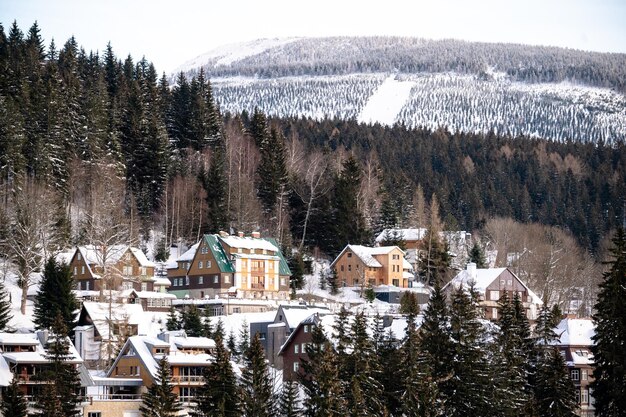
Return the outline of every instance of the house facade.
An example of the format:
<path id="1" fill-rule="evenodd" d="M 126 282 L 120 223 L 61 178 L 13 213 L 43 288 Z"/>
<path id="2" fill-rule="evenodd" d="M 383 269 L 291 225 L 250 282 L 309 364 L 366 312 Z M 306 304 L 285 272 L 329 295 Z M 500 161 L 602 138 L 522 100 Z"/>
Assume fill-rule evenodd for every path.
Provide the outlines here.
<path id="1" fill-rule="evenodd" d="M 467 289 L 471 287 L 478 292 L 480 299 L 480 304 L 484 311 L 485 318 L 494 321 L 498 320 L 498 303 L 501 297 L 506 293 L 509 299 L 513 299 L 516 293 L 519 296 L 526 310 L 528 319 L 535 320 L 542 303 L 541 299 L 524 284 L 512 271 L 507 268 L 476 268 L 476 264 L 468 262 L 466 270 L 461 271 L 448 283 L 442 287 L 442 290 L 449 300 L 454 292 L 460 287 Z"/>
<path id="2" fill-rule="evenodd" d="M 277 355 L 282 359 L 283 381 L 296 381 L 303 376 L 303 370 L 301 366 L 302 362 L 309 360 L 308 354 L 306 352 L 306 348 L 307 344 L 312 342 L 312 332 L 315 326 L 320 325 L 320 319 L 318 314 L 314 314 L 301 321 L 291 333 L 285 342 L 281 347 Z"/>
<path id="3" fill-rule="evenodd" d="M 275 240 L 270 238 L 261 238 L 259 233 L 254 233 L 250 236 L 245 236 L 241 233 L 235 236 L 222 232 L 218 234 L 205 234 L 193 253 L 187 252 L 168 269 L 168 276 L 172 283 L 169 291 L 180 298 L 213 298 L 217 296 L 234 296 L 247 298 L 288 299 L 291 272 Z"/>
<path id="4" fill-rule="evenodd" d="M 413 279 L 412 266 L 405 260 L 403 251 L 396 246 L 369 247 L 358 245 L 347 245 L 329 266 L 336 272 L 339 285 L 346 286 L 368 286 L 391 285 L 398 287 L 407 288 Z"/>
<path id="5" fill-rule="evenodd" d="M 155 291 L 155 264 L 147 259 L 145 255 L 140 249 L 124 245 L 114 245 L 106 247 L 101 247 L 93 245 L 77 246 L 69 263 L 70 269 L 80 295 L 93 297 L 108 289 L 119 290 Z M 167 283 L 160 281 L 157 287 L 157 291 L 167 287 Z"/>
<path id="6" fill-rule="evenodd" d="M 593 356 L 591 350 L 593 343 L 592 338 L 595 334 L 595 327 L 591 319 L 579 319 L 566 317 L 560 322 L 555 331 L 559 337 L 558 346 L 566 362 L 570 377 L 575 387 L 576 393 L 576 399 L 579 407 L 578 414 L 581 417 L 591 417 L 595 416 L 595 409 L 593 396 L 593 392 L 590 385 L 593 381 Z"/>

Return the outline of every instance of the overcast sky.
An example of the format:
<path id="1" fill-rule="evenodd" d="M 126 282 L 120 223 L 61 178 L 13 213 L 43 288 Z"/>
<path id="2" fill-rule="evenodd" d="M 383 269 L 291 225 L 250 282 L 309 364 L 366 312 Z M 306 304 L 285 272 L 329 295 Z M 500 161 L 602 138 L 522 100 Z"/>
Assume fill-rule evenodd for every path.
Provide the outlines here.
<path id="1" fill-rule="evenodd" d="M 429 38 L 453 38 L 478 41 L 550 45 L 606 52 L 626 52 L 626 0 L 405 0 L 310 0 L 92 0 L 0 0 L 0 19 L 6 34 L 14 19 L 24 33 L 37 20 L 47 45 L 53 37 L 59 49 L 72 34 L 86 50 L 103 50 L 110 41 L 117 56 L 124 59 L 129 52 L 137 62 L 143 55 L 154 64 L 159 72 L 170 72 L 183 63 L 218 46 L 231 43 L 262 38 L 302 36 L 365 35 L 393 35 Z"/>

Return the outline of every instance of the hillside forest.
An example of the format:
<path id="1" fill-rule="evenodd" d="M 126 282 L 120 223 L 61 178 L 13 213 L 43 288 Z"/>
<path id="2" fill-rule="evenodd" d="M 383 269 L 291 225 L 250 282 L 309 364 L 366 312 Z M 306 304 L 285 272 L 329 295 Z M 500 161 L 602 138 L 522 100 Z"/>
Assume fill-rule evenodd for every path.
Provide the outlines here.
<path id="1" fill-rule="evenodd" d="M 24 287 L 31 273 L 40 270 L 46 256 L 71 245 L 129 243 L 148 248 L 147 241 L 156 242 L 156 253 L 161 259 L 172 245 L 192 245 L 202 233 L 256 231 L 276 237 L 296 265 L 305 253 L 332 258 L 348 243 L 371 244 L 378 233 L 388 227 L 427 227 L 430 231 L 453 230 L 472 231 L 473 240 L 484 250 L 497 251 L 496 266 L 513 264 L 540 296 L 564 304 L 570 296 L 564 291 L 573 287 L 589 296 L 601 274 L 605 243 L 613 230 L 623 220 L 626 189 L 626 154 L 623 141 L 610 145 L 574 142 L 557 143 L 542 139 L 414 128 L 360 124 L 353 120 L 292 118 L 272 119 L 260 111 L 222 114 L 214 99 L 211 83 L 202 70 L 190 78 L 180 73 L 173 84 L 146 59 L 117 58 L 110 43 L 102 53 L 84 51 L 73 37 L 59 47 L 52 41 L 46 46 L 36 23 L 24 34 L 15 22 L 6 30 L 0 25 L 0 238 L 3 254 L 11 259 Z"/>

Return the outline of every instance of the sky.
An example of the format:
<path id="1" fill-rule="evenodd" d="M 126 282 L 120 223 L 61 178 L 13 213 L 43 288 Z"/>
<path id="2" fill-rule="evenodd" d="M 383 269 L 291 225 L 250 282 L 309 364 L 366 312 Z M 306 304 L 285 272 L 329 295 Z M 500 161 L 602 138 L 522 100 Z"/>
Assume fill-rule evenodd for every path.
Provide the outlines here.
<path id="1" fill-rule="evenodd" d="M 169 73 L 186 62 L 219 46 L 263 38 L 306 36 L 354 36 L 375 35 L 412 36 L 433 39 L 452 38 L 473 41 L 518 43 L 557 46 L 594 51 L 626 53 L 626 1 L 619 0 L 328 0 L 70 0 L 0 0 L 0 19 L 6 34 L 14 19 L 25 34 L 36 20 L 47 45 L 53 37 L 59 49 L 72 34 L 86 51 L 103 51 L 109 41 L 119 59 L 131 54 L 136 62 L 144 56 L 156 66 L 157 71 Z"/>

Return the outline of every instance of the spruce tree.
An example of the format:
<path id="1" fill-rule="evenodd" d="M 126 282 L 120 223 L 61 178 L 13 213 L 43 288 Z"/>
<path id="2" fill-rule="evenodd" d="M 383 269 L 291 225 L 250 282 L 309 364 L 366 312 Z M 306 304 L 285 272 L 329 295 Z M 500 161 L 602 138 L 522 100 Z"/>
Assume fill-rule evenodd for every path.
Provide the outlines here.
<path id="1" fill-rule="evenodd" d="M 595 363 L 593 389 L 593 395 L 595 399 L 596 415 L 602 417 L 614 417 L 626 415 L 626 302 L 626 237 L 624 228 L 619 228 L 612 240 L 613 246 L 610 251 L 613 259 L 608 262 L 610 269 L 604 273 L 593 316 L 593 320 L 596 327 L 593 338 L 594 344 L 592 348 Z"/>
<path id="2" fill-rule="evenodd" d="M 469 252 L 469 262 L 475 263 L 477 268 L 486 268 L 488 267 L 486 258 L 484 252 L 483 248 L 476 241 Z"/>
<path id="3" fill-rule="evenodd" d="M 198 390 L 196 409 L 193 414 L 199 417 L 239 417 L 242 415 L 241 406 L 241 395 L 236 376 L 231 365 L 229 352 L 224 346 L 222 339 L 217 336 L 215 340 L 216 344 L 215 359 L 206 368 L 204 374 L 204 383 Z"/>
<path id="4" fill-rule="evenodd" d="M 28 405 L 23 393 L 22 392 L 19 387 L 17 378 L 15 376 L 12 381 L 3 394 L 0 403 L 0 411 L 3 416 L 20 417 L 27 417 L 28 413 Z"/>
<path id="5" fill-rule="evenodd" d="M 210 166 L 206 173 L 202 172 L 200 174 L 201 183 L 205 192 L 205 200 L 207 204 L 206 220 L 206 224 L 204 228 L 205 233 L 216 233 L 221 230 L 228 230 L 229 221 L 227 203 L 227 191 L 226 176 L 224 168 L 225 162 L 225 146 L 223 138 L 217 142 L 212 150 Z"/>
<path id="6" fill-rule="evenodd" d="M 62 317 L 65 327 L 70 332 L 74 325 L 75 313 L 78 307 L 78 303 L 73 292 L 74 282 L 72 278 L 69 265 L 57 262 L 54 257 L 50 257 L 46 263 L 43 278 L 40 284 L 40 287 L 35 299 L 34 308 L 34 322 L 37 329 L 48 329 L 52 327 L 58 314 Z"/>
<path id="7" fill-rule="evenodd" d="M 4 283 L 0 281 L 0 331 L 6 331 L 8 324 L 13 317 L 11 311 L 12 308 L 11 303 L 9 300 L 9 296 L 5 288 Z"/>
<path id="8" fill-rule="evenodd" d="M 174 307 L 170 307 L 170 308 L 166 324 L 166 329 L 169 331 L 178 330 L 181 328 L 181 324 L 178 317 L 177 313 Z"/>
<path id="9" fill-rule="evenodd" d="M 69 347 L 70 343 L 63 317 L 58 312 L 51 328 L 51 334 L 47 346 L 45 357 L 50 363 L 39 375 L 40 381 L 45 381 L 44 388 L 40 394 L 35 397 L 35 416 L 59 416 L 70 417 L 79 416 L 81 412 L 78 407 L 80 400 L 80 379 L 78 371 L 74 364 L 68 363 L 71 358 Z"/>
<path id="10" fill-rule="evenodd" d="M 300 405 L 298 383 L 294 381 L 284 381 L 282 387 L 282 391 L 279 404 L 279 415 L 282 417 L 300 417 L 303 415 L 303 411 Z"/>
<path id="11" fill-rule="evenodd" d="M 576 416 L 577 404 L 576 405 L 574 386 L 569 376 L 565 362 L 557 347 L 553 346 L 545 346 L 543 354 L 537 368 L 537 380 L 535 388 L 538 414 L 543 417 L 572 417 Z"/>
<path id="12" fill-rule="evenodd" d="M 197 337 L 202 336 L 204 331 L 199 311 L 195 305 L 191 305 L 183 314 L 183 327 L 187 335 L 193 337 Z"/>
<path id="13" fill-rule="evenodd" d="M 171 369 L 167 357 L 163 357 L 158 363 L 157 367 L 157 371 L 154 382 L 142 396 L 142 403 L 139 409 L 143 417 L 172 417 L 177 416 L 182 407 L 176 394 L 172 391 L 171 378 Z"/>
<path id="14" fill-rule="evenodd" d="M 205 307 L 204 311 L 203 324 L 203 336 L 207 337 L 208 338 L 213 338 L 213 328 L 212 323 L 210 317 L 210 309 Z"/>
<path id="15" fill-rule="evenodd" d="M 325 342 L 320 348 L 319 356 L 316 357 L 314 362 L 309 363 L 309 369 L 307 369 L 307 378 L 310 378 L 309 383 L 305 385 L 305 397 L 304 401 L 307 417 L 344 417 L 347 413 L 347 409 L 344 395 L 345 393 L 345 386 L 339 377 L 339 361 L 336 352 L 333 347 L 329 342 Z"/>
<path id="16" fill-rule="evenodd" d="M 245 416 L 266 417 L 272 417 L 276 414 L 272 381 L 270 377 L 268 366 L 266 362 L 265 355 L 258 333 L 253 338 L 249 348 L 245 353 L 245 366 L 242 372 L 242 408 Z"/>
<path id="17" fill-rule="evenodd" d="M 240 331 L 239 332 L 239 342 L 237 348 L 238 351 L 245 357 L 250 346 L 250 337 L 249 324 L 245 318 L 242 322 Z"/>

